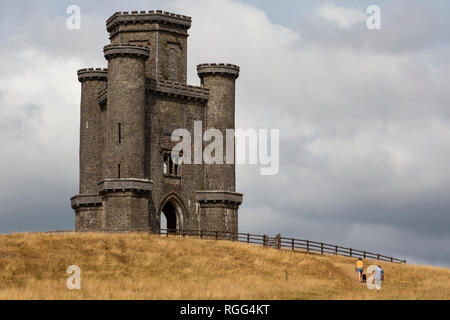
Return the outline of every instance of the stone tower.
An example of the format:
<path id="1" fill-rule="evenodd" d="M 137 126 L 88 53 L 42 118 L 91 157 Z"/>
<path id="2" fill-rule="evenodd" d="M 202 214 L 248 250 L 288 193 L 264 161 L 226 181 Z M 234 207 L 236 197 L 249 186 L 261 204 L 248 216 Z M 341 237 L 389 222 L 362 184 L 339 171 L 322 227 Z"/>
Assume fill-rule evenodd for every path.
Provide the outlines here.
<path id="1" fill-rule="evenodd" d="M 201 82 L 200 86 L 187 85 L 187 39 L 191 21 L 190 17 L 160 11 L 116 12 L 106 23 L 111 43 L 104 47 L 104 56 L 108 63 L 108 69 L 83 69 L 78 71 L 78 78 L 81 84 L 80 143 L 80 185 L 79 194 L 71 199 L 71 204 L 76 214 L 76 231 L 103 231 L 118 232 L 139 231 L 160 232 L 161 213 L 167 218 L 167 229 L 202 230 L 238 232 L 238 210 L 244 195 L 236 193 L 235 164 L 176 164 L 171 157 L 171 151 L 176 143 L 171 140 L 172 132 L 179 128 L 187 129 L 194 138 L 194 121 L 201 121 L 203 131 L 212 128 L 220 130 L 226 138 L 225 130 L 235 128 L 235 82 L 239 75 L 239 67 L 229 64 L 201 64 L 197 68 Z"/>

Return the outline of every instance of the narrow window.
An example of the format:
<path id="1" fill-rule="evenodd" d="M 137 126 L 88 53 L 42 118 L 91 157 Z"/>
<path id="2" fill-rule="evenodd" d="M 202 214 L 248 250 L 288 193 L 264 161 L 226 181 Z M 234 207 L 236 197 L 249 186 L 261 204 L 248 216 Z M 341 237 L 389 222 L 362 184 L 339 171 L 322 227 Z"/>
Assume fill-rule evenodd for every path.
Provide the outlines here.
<path id="1" fill-rule="evenodd" d="M 170 155 L 168 154 L 164 154 L 164 160 L 163 158 L 164 164 L 164 173 L 165 175 L 169 174 L 169 159 Z"/>
<path id="2" fill-rule="evenodd" d="M 122 131 L 121 128 L 121 124 L 119 121 L 118 126 L 118 143 L 120 144 L 122 140 L 122 134 L 121 136 Z"/>
<path id="3" fill-rule="evenodd" d="M 177 76 L 177 54 L 176 50 L 172 48 L 172 49 L 169 50 L 168 55 L 168 68 L 169 80 L 176 80 Z"/>
<path id="4" fill-rule="evenodd" d="M 173 162 L 172 158 L 169 154 L 169 174 L 173 175 L 174 174 L 173 165 L 174 165 Z"/>
<path id="5" fill-rule="evenodd" d="M 118 164 L 118 177 L 120 180 L 121 176 L 121 164 Z"/>

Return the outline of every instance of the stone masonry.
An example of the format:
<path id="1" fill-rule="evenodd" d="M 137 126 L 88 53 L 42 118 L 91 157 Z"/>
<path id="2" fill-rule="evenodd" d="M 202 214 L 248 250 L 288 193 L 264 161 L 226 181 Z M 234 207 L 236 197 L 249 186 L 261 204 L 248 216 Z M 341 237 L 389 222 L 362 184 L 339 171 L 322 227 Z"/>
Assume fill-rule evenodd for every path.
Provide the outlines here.
<path id="1" fill-rule="evenodd" d="M 204 131 L 210 128 L 221 130 L 225 136 L 225 129 L 235 129 L 235 81 L 239 75 L 239 66 L 214 62 L 197 66 L 201 86 L 186 85 L 187 65 L 187 40 L 192 18 L 185 16 L 161 11 L 117 12 L 106 21 L 111 43 L 104 47 L 104 56 L 108 63 L 108 69 L 94 68 L 78 70 L 78 79 L 81 83 L 80 144 L 80 180 L 79 193 L 70 200 L 76 215 L 76 232 L 97 231 L 120 232 L 145 231 L 156 233 L 160 232 L 161 214 L 165 215 L 168 229 L 201 230 L 238 232 L 238 209 L 244 196 L 235 190 L 235 164 L 175 164 L 169 154 L 176 143 L 171 141 L 172 132 L 179 128 L 187 129 L 194 138 L 194 121 L 202 121 Z"/>

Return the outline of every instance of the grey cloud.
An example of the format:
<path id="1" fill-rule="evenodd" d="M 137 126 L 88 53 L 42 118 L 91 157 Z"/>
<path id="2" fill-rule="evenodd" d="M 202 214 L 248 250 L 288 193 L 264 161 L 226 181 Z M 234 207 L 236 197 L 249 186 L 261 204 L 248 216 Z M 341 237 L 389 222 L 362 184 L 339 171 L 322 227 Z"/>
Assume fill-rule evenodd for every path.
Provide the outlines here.
<path id="1" fill-rule="evenodd" d="M 360 50 L 369 53 L 374 51 L 381 52 L 403 54 L 413 51 L 422 50 L 440 46 L 444 43 L 449 44 L 450 27 L 444 17 L 419 1 L 402 0 L 380 4 L 382 26 L 381 30 L 373 31 L 368 30 L 365 22 L 357 23 L 347 29 L 340 29 L 335 24 L 325 22 L 316 17 L 297 21 L 297 27 L 302 35 L 300 42 L 304 44 L 313 43 L 320 41 L 330 47 L 347 47 Z M 359 6 L 355 9 L 366 15 L 366 7 Z"/>

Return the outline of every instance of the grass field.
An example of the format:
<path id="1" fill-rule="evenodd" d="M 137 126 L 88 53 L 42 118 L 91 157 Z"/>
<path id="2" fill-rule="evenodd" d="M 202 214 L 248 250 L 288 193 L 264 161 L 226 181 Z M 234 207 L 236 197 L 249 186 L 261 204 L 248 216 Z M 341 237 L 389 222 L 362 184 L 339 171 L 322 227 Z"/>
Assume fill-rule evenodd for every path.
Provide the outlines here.
<path id="1" fill-rule="evenodd" d="M 378 293 L 359 283 L 354 268 L 355 259 L 333 256 L 324 256 L 290 252 L 225 241 L 171 238 L 145 234 L 70 234 L 20 234 L 0 235 L 0 299 L 450 299 L 450 269 L 422 266 L 382 263 L 386 277 L 382 292 Z M 67 290 L 66 285 L 66 268 L 71 265 L 78 265 L 81 269 L 81 290 Z M 378 263 L 365 260 L 365 266 Z"/>

